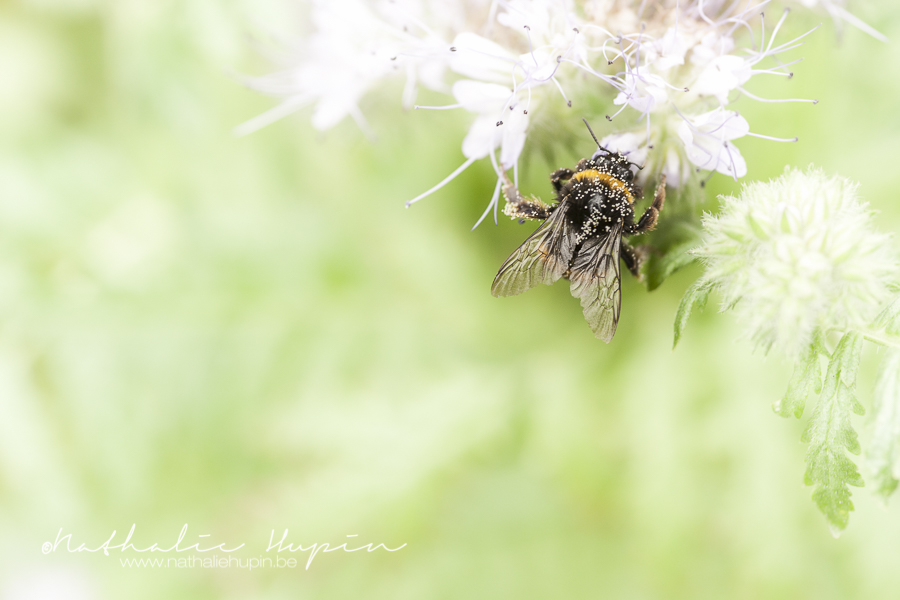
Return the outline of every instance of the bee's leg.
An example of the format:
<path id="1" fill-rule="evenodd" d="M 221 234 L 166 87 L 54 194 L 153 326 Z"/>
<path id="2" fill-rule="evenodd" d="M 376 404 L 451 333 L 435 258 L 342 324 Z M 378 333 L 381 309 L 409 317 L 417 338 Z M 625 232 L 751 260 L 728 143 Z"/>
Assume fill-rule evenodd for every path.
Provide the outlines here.
<path id="1" fill-rule="evenodd" d="M 573 170 L 566 168 L 560 168 L 553 172 L 550 177 L 554 190 L 558 194 L 563 186 L 562 182 L 571 178 L 574 174 Z"/>
<path id="2" fill-rule="evenodd" d="M 665 201 L 666 194 L 665 189 L 665 184 L 666 178 L 664 173 L 657 188 L 652 204 L 645 211 L 637 223 L 626 233 L 631 234 L 638 234 L 647 232 L 653 229 L 656 225 L 659 214 L 663 208 Z"/>
<path id="3" fill-rule="evenodd" d="M 640 268 L 644 258 L 643 254 L 629 244 L 626 240 L 622 239 L 620 244 L 620 256 L 626 266 L 632 274 L 634 276 L 640 281 L 642 280 L 642 276 L 640 272 Z"/>
<path id="4" fill-rule="evenodd" d="M 549 217 L 553 209 L 536 197 L 526 198 L 520 194 L 514 183 L 509 179 L 508 175 L 504 172 L 503 177 L 505 181 L 503 188 L 503 192 L 506 199 L 506 204 L 503 210 L 504 214 L 514 219 L 539 219 L 543 220 Z"/>

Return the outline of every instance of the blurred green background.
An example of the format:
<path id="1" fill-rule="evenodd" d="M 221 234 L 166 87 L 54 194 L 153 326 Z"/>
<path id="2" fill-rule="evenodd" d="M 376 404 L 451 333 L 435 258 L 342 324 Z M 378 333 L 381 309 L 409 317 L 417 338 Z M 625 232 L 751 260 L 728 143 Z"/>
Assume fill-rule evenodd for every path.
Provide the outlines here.
<path id="1" fill-rule="evenodd" d="M 458 166 L 467 117 L 461 114 L 399 110 L 399 83 L 363 104 L 379 139 L 371 144 L 349 119 L 324 135 L 311 130 L 304 111 L 241 140 L 230 129 L 272 106 L 272 101 L 242 87 L 229 72 L 261 74 L 271 69 L 248 35 L 271 27 L 291 32 L 279 1 L 5 0 L 0 7 L 0 598 L 765 598 L 896 598 L 900 584 L 900 510 L 882 508 L 866 489 L 855 490 L 856 511 L 844 536 L 835 541 L 804 486 L 803 422 L 780 420 L 769 407 L 786 389 L 790 366 L 752 351 L 732 319 L 710 308 L 693 319 L 678 350 L 671 351 L 673 317 L 681 294 L 699 274 L 697 266 L 678 273 L 653 294 L 626 278 L 619 334 L 609 347 L 593 338 L 566 286 L 545 287 L 513 299 L 492 299 L 488 289 L 498 266 L 528 231 L 506 219 L 469 231 L 489 198 L 494 179 L 488 164 L 478 164 L 437 194 L 405 211 L 403 204 Z M 839 37 L 829 20 L 795 56 L 805 56 L 792 80 L 754 78 L 750 89 L 764 97 L 819 97 L 820 105 L 737 103 L 755 132 L 802 139 L 797 145 L 741 139 L 752 180 L 778 175 L 786 164 L 815 164 L 857 180 L 888 232 L 900 229 L 898 198 L 900 51 L 849 28 Z M 40 551 L 61 529 L 94 548 L 118 530 L 117 544 L 134 522 L 136 546 L 170 546 L 188 522 L 187 544 L 247 543 L 245 557 L 263 555 L 272 528 L 296 543 L 382 542 L 399 552 L 320 554 L 309 570 L 175 569 L 125 568 L 115 555 Z M 548 195 L 547 172 L 591 151 L 587 140 L 553 166 L 534 160 L 522 175 L 524 191 Z M 872 2 L 855 12 L 894 39 L 900 39 L 900 12 Z M 868 349 L 859 396 L 869 407 L 876 353 Z M 787 23 L 795 35 L 821 20 L 796 10 Z M 709 184 L 710 198 L 738 187 L 718 176 Z M 866 447 L 868 416 L 854 419 Z"/>

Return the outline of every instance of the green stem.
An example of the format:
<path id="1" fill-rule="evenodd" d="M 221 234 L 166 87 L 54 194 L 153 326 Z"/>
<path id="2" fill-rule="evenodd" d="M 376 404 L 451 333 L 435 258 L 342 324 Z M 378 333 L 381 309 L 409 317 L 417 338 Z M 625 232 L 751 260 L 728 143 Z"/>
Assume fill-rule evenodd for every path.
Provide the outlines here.
<path id="1" fill-rule="evenodd" d="M 900 337 L 893 336 L 882 331 L 870 331 L 858 329 L 848 331 L 855 331 L 862 335 L 865 340 L 887 347 L 900 349 Z M 846 331 L 835 329 L 831 331 L 834 331 L 843 335 Z"/>
<path id="2" fill-rule="evenodd" d="M 900 349 L 900 339 L 893 336 L 886 336 L 885 334 L 881 333 L 860 332 L 866 340 L 888 347 Z"/>

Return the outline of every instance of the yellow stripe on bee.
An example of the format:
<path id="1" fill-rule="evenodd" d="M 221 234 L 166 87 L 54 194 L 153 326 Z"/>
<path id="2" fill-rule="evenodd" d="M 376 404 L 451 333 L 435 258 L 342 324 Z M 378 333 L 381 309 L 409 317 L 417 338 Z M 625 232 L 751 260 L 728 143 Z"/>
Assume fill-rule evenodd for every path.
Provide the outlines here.
<path id="1" fill-rule="evenodd" d="M 626 197 L 629 203 L 633 203 L 634 199 L 627 185 L 622 181 L 608 174 L 592 169 L 588 169 L 575 174 L 573 178 L 576 181 L 583 181 L 587 180 L 593 182 L 604 183 L 613 189 L 622 192 Z"/>

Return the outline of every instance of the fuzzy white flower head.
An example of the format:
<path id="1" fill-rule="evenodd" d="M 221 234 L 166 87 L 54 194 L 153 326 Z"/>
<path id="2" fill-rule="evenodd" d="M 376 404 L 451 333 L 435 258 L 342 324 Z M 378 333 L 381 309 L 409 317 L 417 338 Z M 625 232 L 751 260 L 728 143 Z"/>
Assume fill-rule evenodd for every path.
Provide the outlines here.
<path id="1" fill-rule="evenodd" d="M 723 309 L 734 308 L 745 325 L 747 335 L 765 349 L 775 346 L 789 357 L 796 357 L 810 344 L 816 330 L 842 330 L 867 326 L 891 293 L 890 287 L 897 282 L 898 266 L 888 235 L 877 232 L 873 226 L 872 212 L 858 197 L 856 184 L 842 177 L 827 177 L 819 169 L 806 171 L 788 170 L 776 180 L 745 185 L 740 198 L 725 197 L 720 216 L 706 215 L 703 224 L 707 235 L 703 246 L 695 251 L 708 266 L 703 282 L 720 292 Z"/>
<path id="2" fill-rule="evenodd" d="M 611 146 L 645 167 L 637 177 L 640 185 L 656 185 L 648 179 L 665 172 L 670 188 L 699 182 L 698 172 L 719 173 L 738 179 L 748 172 L 738 141 L 747 135 L 779 142 L 797 142 L 797 137 L 774 137 L 785 122 L 768 118 L 778 129 L 762 132 L 728 106 L 742 96 L 763 103 L 818 102 L 803 98 L 762 98 L 753 93 L 757 77 L 793 77 L 791 54 L 814 29 L 792 37 L 783 30 L 789 11 L 767 21 L 764 11 L 771 0 L 699 0 L 657 0 L 453 0 L 307 0 L 311 34 L 289 46 L 280 72 L 247 81 L 249 86 L 282 99 L 278 105 L 235 129 L 238 134 L 248 133 L 308 105 L 313 126 L 324 131 L 350 116 L 368 136 L 375 138 L 361 107 L 364 97 L 389 80 L 406 78 L 400 103 L 406 108 L 467 111 L 471 115 L 462 148 L 464 162 L 443 180 L 405 203 L 409 206 L 442 188 L 477 160 L 489 160 L 497 176 L 492 197 L 479 223 L 493 210 L 495 222 L 502 183 L 509 170 L 517 182 L 520 158 L 526 150 L 555 145 L 568 136 L 549 136 L 546 131 L 571 132 L 586 116 L 590 121 L 604 115 L 611 124 L 599 132 Z M 881 36 L 843 9 L 844 0 L 785 0 L 827 10 L 834 17 Z M 420 86 L 453 97 L 426 106 L 415 103 Z"/>

